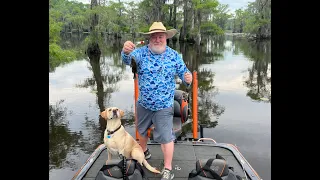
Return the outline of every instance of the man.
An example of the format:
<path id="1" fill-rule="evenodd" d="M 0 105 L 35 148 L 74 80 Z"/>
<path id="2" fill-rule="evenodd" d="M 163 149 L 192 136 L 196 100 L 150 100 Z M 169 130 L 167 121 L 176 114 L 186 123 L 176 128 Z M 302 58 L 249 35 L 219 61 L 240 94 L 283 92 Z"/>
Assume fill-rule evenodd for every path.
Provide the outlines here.
<path id="1" fill-rule="evenodd" d="M 134 44 L 130 41 L 125 41 L 121 54 L 122 59 L 125 64 L 130 65 L 133 58 L 135 60 L 137 67 L 139 90 L 139 95 L 137 105 L 137 128 L 140 135 L 139 138 L 140 144 L 145 153 L 146 159 L 150 158 L 151 154 L 147 146 L 148 137 L 147 131 L 153 123 L 154 127 L 153 137 L 155 141 L 161 143 L 161 148 L 164 155 L 164 168 L 162 171 L 162 180 L 169 180 L 173 179 L 174 175 L 172 171 L 172 161 L 174 149 L 174 144 L 175 136 L 173 130 L 173 108 L 175 85 L 175 75 L 177 74 L 188 87 L 192 81 L 192 75 L 179 55 L 176 51 L 167 46 L 167 39 L 171 38 L 178 32 L 175 29 L 167 30 L 161 22 L 154 22 L 149 29 L 148 33 L 142 33 L 149 36 L 149 44 L 140 48 L 136 49 Z"/>

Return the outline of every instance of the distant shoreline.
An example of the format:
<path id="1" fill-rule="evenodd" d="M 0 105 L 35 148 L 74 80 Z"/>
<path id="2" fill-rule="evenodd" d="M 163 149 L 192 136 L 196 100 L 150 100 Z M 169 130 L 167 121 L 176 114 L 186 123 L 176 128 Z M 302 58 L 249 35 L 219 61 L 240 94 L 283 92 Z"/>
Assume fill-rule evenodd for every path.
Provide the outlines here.
<path id="1" fill-rule="evenodd" d="M 225 35 L 232 36 L 241 37 L 245 37 L 250 34 L 246 33 L 232 33 L 226 32 Z"/>

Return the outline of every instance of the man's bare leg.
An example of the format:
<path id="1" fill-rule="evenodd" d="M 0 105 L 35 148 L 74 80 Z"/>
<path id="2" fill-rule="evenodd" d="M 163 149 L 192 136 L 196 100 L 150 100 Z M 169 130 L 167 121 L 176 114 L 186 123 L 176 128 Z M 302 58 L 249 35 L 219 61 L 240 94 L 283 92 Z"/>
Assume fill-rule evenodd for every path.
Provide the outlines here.
<path id="1" fill-rule="evenodd" d="M 172 170 L 172 163 L 174 148 L 174 142 L 172 141 L 169 143 L 165 144 L 161 144 L 161 148 L 164 155 L 164 168 L 166 168 L 170 170 Z"/>
<path id="2" fill-rule="evenodd" d="M 139 137 L 139 142 L 141 147 L 142 147 L 144 153 L 147 149 L 147 146 L 148 136 L 144 137 L 140 134 Z"/>

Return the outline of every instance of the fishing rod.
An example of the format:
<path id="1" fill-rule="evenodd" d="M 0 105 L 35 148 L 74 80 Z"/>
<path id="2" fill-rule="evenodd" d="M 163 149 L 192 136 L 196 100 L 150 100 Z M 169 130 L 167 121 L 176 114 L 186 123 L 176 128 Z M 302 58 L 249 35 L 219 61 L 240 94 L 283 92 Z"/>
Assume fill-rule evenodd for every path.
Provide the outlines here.
<path id="1" fill-rule="evenodd" d="M 132 70 L 133 75 L 133 79 L 136 79 L 137 67 L 135 59 L 132 57 L 130 66 Z M 142 40 L 140 41 L 139 41 L 135 43 L 133 43 L 137 46 L 143 44 L 145 44 L 146 41 Z M 136 47 L 135 48 L 136 50 Z"/>

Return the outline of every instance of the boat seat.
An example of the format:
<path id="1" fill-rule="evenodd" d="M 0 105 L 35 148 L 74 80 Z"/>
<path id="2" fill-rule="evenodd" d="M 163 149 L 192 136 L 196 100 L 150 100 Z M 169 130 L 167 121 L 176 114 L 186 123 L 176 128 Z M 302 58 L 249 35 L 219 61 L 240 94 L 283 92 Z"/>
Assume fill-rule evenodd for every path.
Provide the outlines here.
<path id="1" fill-rule="evenodd" d="M 122 165 L 123 161 L 119 159 L 111 159 L 113 160 L 108 160 L 108 165 L 103 165 L 103 166 L 98 173 L 95 179 L 96 180 L 116 180 L 123 179 L 123 175 L 121 170 L 123 166 Z M 139 166 L 136 160 L 128 159 L 127 160 L 126 168 L 127 170 L 127 176 L 129 180 L 142 180 L 143 178 L 142 173 L 141 175 L 142 168 L 141 171 L 137 167 Z"/>
<path id="2" fill-rule="evenodd" d="M 174 108 L 173 127 L 176 137 L 180 136 L 182 132 L 182 124 L 186 122 L 188 119 L 189 114 L 188 95 L 189 94 L 184 91 L 180 90 L 176 90 L 174 96 L 174 102 L 173 106 Z"/>
<path id="3" fill-rule="evenodd" d="M 208 159 L 198 159 L 196 162 L 196 169 L 195 169 L 190 172 L 188 180 L 213 180 L 211 179 L 218 180 L 241 180 L 242 178 L 234 173 L 233 167 L 229 167 L 228 163 L 227 162 L 223 157 L 218 154 L 217 153 L 216 158 Z"/>

